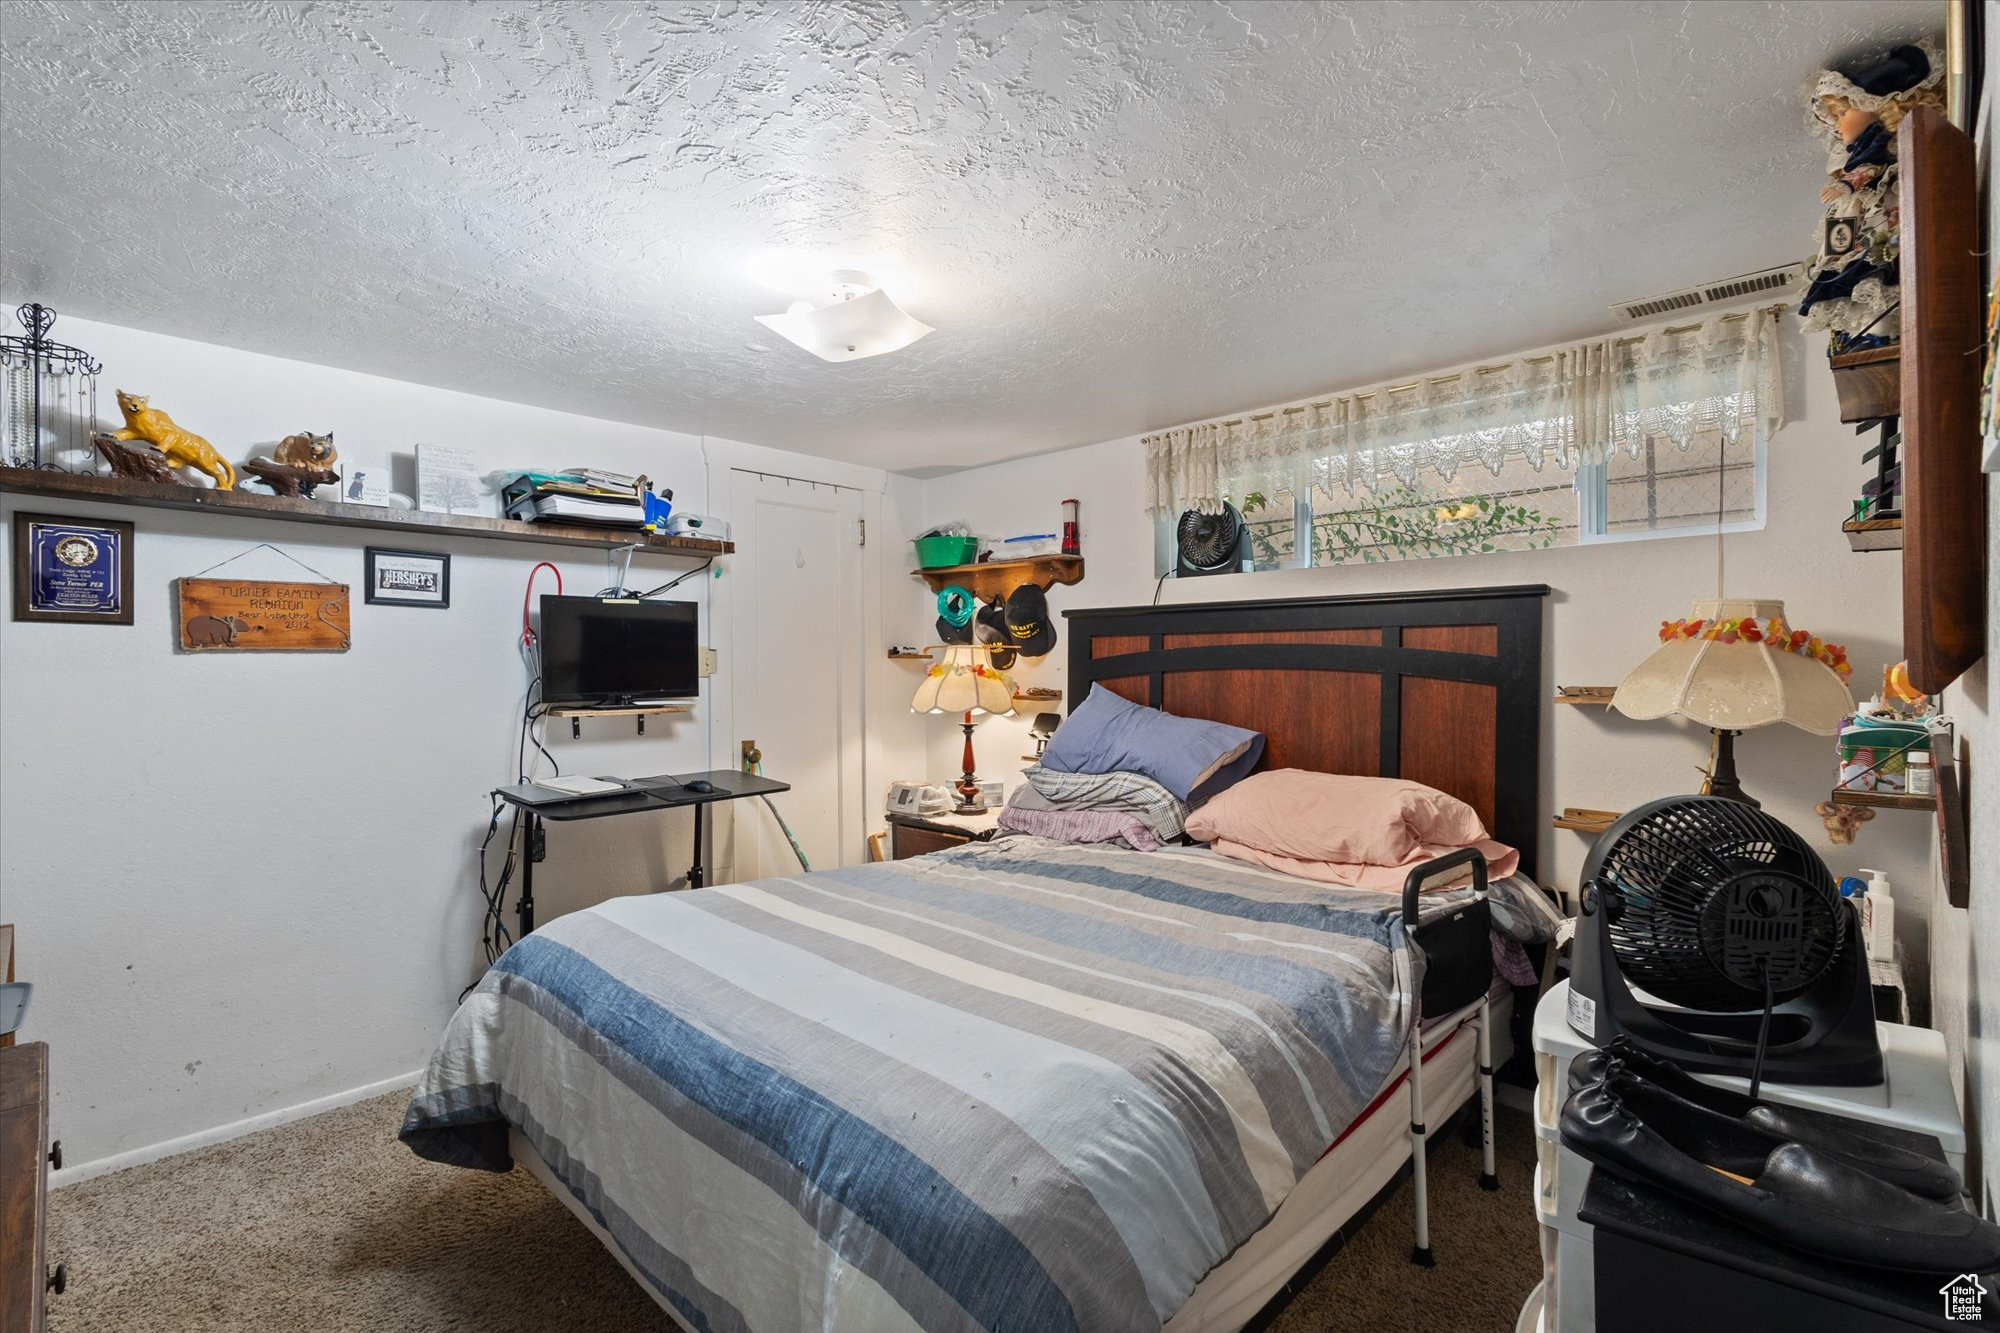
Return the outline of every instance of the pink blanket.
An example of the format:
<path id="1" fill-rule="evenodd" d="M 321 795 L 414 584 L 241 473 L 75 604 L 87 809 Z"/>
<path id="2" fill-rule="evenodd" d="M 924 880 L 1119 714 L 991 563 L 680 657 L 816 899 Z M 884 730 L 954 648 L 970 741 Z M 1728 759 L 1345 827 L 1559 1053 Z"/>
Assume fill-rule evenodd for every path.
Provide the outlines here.
<path id="1" fill-rule="evenodd" d="M 1218 853 L 1306 879 L 1363 888 L 1400 892 L 1410 867 L 1460 849 L 1452 845 L 1420 844 L 1395 866 L 1295 858 L 1219 838 L 1209 845 Z M 1489 881 L 1512 875 L 1519 866 L 1519 851 L 1488 839 L 1472 843 L 1487 857 Z M 1424 886 L 1426 893 L 1464 884 L 1471 876 L 1469 869 L 1447 881 Z"/>

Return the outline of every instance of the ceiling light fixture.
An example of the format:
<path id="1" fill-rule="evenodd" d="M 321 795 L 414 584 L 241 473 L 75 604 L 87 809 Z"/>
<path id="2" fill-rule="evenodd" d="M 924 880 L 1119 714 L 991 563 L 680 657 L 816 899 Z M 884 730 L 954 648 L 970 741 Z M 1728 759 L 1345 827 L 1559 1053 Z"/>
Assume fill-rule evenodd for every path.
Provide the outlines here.
<path id="1" fill-rule="evenodd" d="M 905 313 L 865 272 L 842 270 L 829 275 L 831 302 L 817 307 L 807 300 L 793 303 L 784 313 L 756 317 L 758 322 L 825 361 L 844 362 L 879 355 L 906 347 L 935 330 Z"/>

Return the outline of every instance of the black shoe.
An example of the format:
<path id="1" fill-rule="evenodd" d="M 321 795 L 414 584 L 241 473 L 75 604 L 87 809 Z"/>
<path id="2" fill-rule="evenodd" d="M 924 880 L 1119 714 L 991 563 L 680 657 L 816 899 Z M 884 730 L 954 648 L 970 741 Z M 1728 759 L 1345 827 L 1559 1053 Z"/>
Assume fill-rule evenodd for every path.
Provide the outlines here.
<path id="1" fill-rule="evenodd" d="M 1872 1135 L 1865 1124 L 1827 1113 L 1772 1104 L 1699 1081 L 1677 1066 L 1619 1037 L 1605 1050 L 1586 1050 L 1572 1061 L 1567 1079 L 1572 1092 L 1617 1070 L 1652 1086 L 1666 1096 L 1732 1120 L 1764 1135 L 1773 1149 L 1782 1142 L 1795 1142 L 1914 1194 L 1943 1201 L 1957 1201 L 1962 1189 L 1960 1178 L 1947 1164 Z"/>
<path id="2" fill-rule="evenodd" d="M 2000 1229 L 1962 1208 L 1916 1196 L 1798 1143 L 1784 1143 L 1759 1158 L 1754 1146 L 1729 1137 L 1730 1120 L 1717 1116 L 1695 1125 L 1678 1113 L 1681 1104 L 1648 1094 L 1633 1081 L 1614 1079 L 1586 1086 L 1569 1096 L 1559 1120 L 1563 1143 L 1597 1165 L 1631 1181 L 1661 1189 L 1713 1211 L 1761 1235 L 1815 1256 L 1867 1266 L 1927 1273 L 1986 1272 L 2000 1266 Z"/>

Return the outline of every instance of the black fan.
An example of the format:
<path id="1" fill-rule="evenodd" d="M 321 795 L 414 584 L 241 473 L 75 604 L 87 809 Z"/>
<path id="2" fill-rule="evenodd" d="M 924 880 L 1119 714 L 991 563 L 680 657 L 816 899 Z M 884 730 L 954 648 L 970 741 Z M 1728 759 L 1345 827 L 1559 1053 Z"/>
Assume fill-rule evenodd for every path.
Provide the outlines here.
<path id="1" fill-rule="evenodd" d="M 1655 801 L 1627 814 L 1598 839 L 1585 863 L 1570 1016 L 1572 1025 L 1600 1046 L 1619 1034 L 1689 1069 L 1812 1084 L 1870 1085 L 1883 1078 L 1866 961 L 1854 915 L 1819 856 L 1787 826 L 1752 806 L 1718 797 L 1681 796 Z M 1633 988 L 1664 1004 L 1642 1004 Z"/>
<path id="2" fill-rule="evenodd" d="M 1250 555 L 1248 530 L 1238 510 L 1225 502 L 1217 512 L 1191 509 L 1180 514 L 1176 531 L 1176 577 L 1243 572 L 1253 568 Z"/>

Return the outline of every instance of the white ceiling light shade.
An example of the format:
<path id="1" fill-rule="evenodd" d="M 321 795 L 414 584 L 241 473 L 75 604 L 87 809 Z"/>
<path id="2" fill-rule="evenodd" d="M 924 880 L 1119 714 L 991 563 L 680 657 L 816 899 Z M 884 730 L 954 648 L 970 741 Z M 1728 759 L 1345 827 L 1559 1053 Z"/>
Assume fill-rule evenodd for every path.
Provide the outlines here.
<path id="1" fill-rule="evenodd" d="M 757 321 L 800 347 L 829 362 L 845 362 L 879 355 L 905 348 L 935 330 L 903 311 L 867 274 L 849 270 L 831 275 L 832 302 L 816 307 L 807 301 L 796 302 L 783 313 L 756 317 Z"/>

